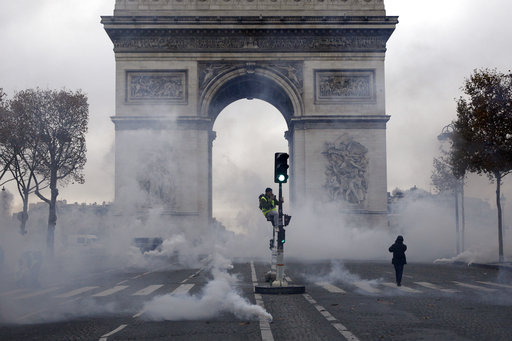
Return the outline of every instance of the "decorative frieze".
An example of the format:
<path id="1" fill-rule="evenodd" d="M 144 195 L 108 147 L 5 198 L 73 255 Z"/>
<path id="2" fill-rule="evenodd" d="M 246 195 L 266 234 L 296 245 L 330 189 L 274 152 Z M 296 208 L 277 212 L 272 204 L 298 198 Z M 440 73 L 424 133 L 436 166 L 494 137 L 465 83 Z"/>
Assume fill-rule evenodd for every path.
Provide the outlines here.
<path id="1" fill-rule="evenodd" d="M 355 102 L 359 103 L 364 102 L 375 102 L 376 98 L 375 89 L 375 70 L 315 70 L 314 74 L 315 86 L 315 103 L 320 104 L 334 104 Z"/>
<path id="2" fill-rule="evenodd" d="M 187 104 L 187 86 L 188 79 L 186 70 L 130 70 L 126 72 L 126 103 L 157 102 L 168 102 L 178 104 Z"/>
<path id="3" fill-rule="evenodd" d="M 112 36 L 115 52 L 198 52 L 206 50 L 210 52 L 246 52 L 250 53 L 259 52 L 338 52 L 361 51 L 385 51 L 386 43 L 390 33 L 385 30 L 311 30 L 190 30 L 165 30 L 137 31 L 123 30 L 117 31 Z"/>
<path id="4" fill-rule="evenodd" d="M 368 188 L 367 182 L 368 164 L 367 154 L 368 150 L 365 146 L 349 137 L 343 135 L 333 143 L 329 142 L 325 142 L 325 148 L 323 153 L 327 160 L 327 164 L 325 173 L 326 177 L 326 182 L 325 187 L 329 197 L 333 201 L 339 201 L 355 205 L 359 205 L 365 201 Z"/>
<path id="5" fill-rule="evenodd" d="M 267 70 L 278 75 L 283 79 L 289 82 L 297 89 L 299 93 L 303 93 L 303 62 L 295 61 L 257 61 L 255 62 L 199 62 L 198 65 L 199 89 L 203 90 L 213 81 L 222 75 L 237 69 L 243 69 L 248 73 L 253 73 L 257 69 Z"/>

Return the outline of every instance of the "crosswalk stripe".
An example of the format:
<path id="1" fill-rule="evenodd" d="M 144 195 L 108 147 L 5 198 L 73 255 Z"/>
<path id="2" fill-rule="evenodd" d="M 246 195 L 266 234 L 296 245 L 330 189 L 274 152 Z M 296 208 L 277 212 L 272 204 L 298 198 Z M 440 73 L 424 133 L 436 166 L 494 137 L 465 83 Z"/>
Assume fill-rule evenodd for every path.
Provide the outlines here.
<path id="1" fill-rule="evenodd" d="M 411 293 L 420 293 L 423 291 L 419 290 L 404 286 L 398 286 L 394 283 L 388 282 L 384 282 L 383 285 L 394 288 L 399 289 L 399 290 Z"/>
<path id="2" fill-rule="evenodd" d="M 448 289 L 442 288 L 434 284 L 427 282 L 414 282 L 417 284 L 421 286 L 426 287 L 431 289 L 440 291 L 448 293 L 454 293 L 459 292 L 458 290 L 454 289 Z"/>
<path id="3" fill-rule="evenodd" d="M 322 287 L 326 290 L 332 293 L 336 293 L 345 294 L 347 293 L 342 289 L 329 283 L 325 282 L 316 282 L 315 284 Z"/>
<path id="4" fill-rule="evenodd" d="M 476 281 L 479 283 L 495 286 L 505 288 L 512 289 L 512 286 L 510 285 L 503 284 L 499 283 L 483 281 Z"/>
<path id="5" fill-rule="evenodd" d="M 173 290 L 171 294 L 187 294 L 192 288 L 196 284 L 181 284 L 181 285 L 177 287 L 177 288 Z"/>
<path id="6" fill-rule="evenodd" d="M 381 290 L 372 286 L 369 282 L 363 281 L 355 281 L 357 282 L 352 282 L 353 285 L 362 290 L 371 293 L 380 293 L 381 291 Z"/>
<path id="7" fill-rule="evenodd" d="M 134 296 L 143 296 L 148 295 L 152 293 L 163 286 L 163 284 L 159 284 L 161 285 L 150 285 L 140 290 L 133 294 L 131 295 Z"/>
<path id="8" fill-rule="evenodd" d="M 88 286 L 84 287 L 70 291 L 66 293 L 55 296 L 57 298 L 67 298 L 79 295 L 81 294 L 95 289 L 99 287 L 97 286 Z"/>
<path id="9" fill-rule="evenodd" d="M 108 296 L 128 288 L 128 286 L 127 286 L 119 285 L 121 286 L 116 286 L 112 288 L 108 289 L 96 294 L 92 295 L 94 297 L 103 297 Z"/>
<path id="10" fill-rule="evenodd" d="M 55 291 L 61 288 L 57 287 L 54 287 L 52 288 L 48 288 L 33 292 L 29 293 L 16 297 L 16 299 L 25 299 L 42 295 Z"/>
<path id="11" fill-rule="evenodd" d="M 482 291 L 489 292 L 494 292 L 497 290 L 495 289 L 489 288 L 465 283 L 454 281 L 452 282 L 458 285 L 465 287 Z"/>

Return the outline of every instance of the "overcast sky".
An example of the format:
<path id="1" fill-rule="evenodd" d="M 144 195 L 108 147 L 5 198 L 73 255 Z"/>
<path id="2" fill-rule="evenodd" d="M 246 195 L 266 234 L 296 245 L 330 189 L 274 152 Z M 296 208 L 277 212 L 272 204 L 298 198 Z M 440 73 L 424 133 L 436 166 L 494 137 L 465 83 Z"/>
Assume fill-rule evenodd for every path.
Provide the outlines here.
<path id="1" fill-rule="evenodd" d="M 390 118 L 387 133 L 388 169 L 388 187 L 390 191 L 397 187 L 406 189 L 414 185 L 429 190 L 433 156 L 437 156 L 439 144 L 436 138 L 443 127 L 455 118 L 455 98 L 459 97 L 462 81 L 477 67 L 495 67 L 502 71 L 509 71 L 512 60 L 512 21 L 512 1 L 508 0 L 385 0 L 387 15 L 400 16 L 398 26 L 388 43 L 386 62 L 386 108 Z M 81 89 L 88 94 L 90 107 L 90 123 L 87 141 L 88 161 L 85 171 L 86 184 L 70 186 L 61 191 L 60 198 L 73 202 L 100 202 L 113 200 L 113 150 L 114 126 L 109 117 L 115 115 L 114 98 L 114 55 L 111 42 L 100 24 L 100 15 L 112 15 L 115 0 L 1 0 L 0 5 L 0 84 L 11 98 L 15 91 L 37 87 L 57 89 Z M 254 130 L 254 125 L 246 118 L 237 118 L 236 113 L 250 111 L 250 104 L 234 103 L 219 118 L 215 125 L 219 137 L 216 143 L 217 155 L 233 155 L 233 161 L 243 163 L 243 155 L 237 158 L 229 146 L 236 146 L 233 139 L 223 145 L 221 135 L 227 136 L 233 127 L 248 132 Z M 474 180 L 467 193 L 492 199 L 494 188 L 486 179 Z M 284 122 L 278 113 L 269 108 L 267 114 L 276 122 L 278 138 L 283 137 L 278 125 L 284 126 Z M 512 177 L 505 180 L 505 196 L 512 194 Z"/>

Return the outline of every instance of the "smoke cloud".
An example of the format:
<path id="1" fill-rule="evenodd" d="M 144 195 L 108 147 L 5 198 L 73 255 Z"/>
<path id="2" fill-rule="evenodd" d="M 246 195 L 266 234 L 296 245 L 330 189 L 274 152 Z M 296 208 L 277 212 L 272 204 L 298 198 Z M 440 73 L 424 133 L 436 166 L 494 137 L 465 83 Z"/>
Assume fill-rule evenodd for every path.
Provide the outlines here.
<path id="1" fill-rule="evenodd" d="M 236 275 L 229 274 L 228 270 L 232 269 L 232 263 L 217 252 L 213 258 L 210 270 L 213 277 L 202 290 L 200 294 L 196 296 L 188 294 L 171 294 L 156 297 L 144 305 L 144 317 L 151 320 L 181 320 L 202 319 L 215 317 L 222 313 L 233 313 L 237 318 L 244 319 L 253 319 L 261 317 L 271 321 L 273 317 L 259 305 L 252 304 L 238 293 L 235 286 L 239 281 Z"/>

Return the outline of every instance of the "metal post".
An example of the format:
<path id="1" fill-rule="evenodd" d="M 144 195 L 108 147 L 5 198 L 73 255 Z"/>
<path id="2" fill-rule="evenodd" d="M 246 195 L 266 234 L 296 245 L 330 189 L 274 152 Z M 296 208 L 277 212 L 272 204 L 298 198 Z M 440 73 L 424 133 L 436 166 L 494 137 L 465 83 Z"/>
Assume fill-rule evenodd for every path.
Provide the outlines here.
<path id="1" fill-rule="evenodd" d="M 279 183 L 279 195 L 278 224 L 278 232 L 277 249 L 276 280 L 271 284 L 274 286 L 285 286 L 288 284 L 284 280 L 284 246 L 279 237 L 279 231 L 284 230 L 283 222 L 283 218 L 282 201 L 281 202 L 282 194 L 282 183 Z"/>

